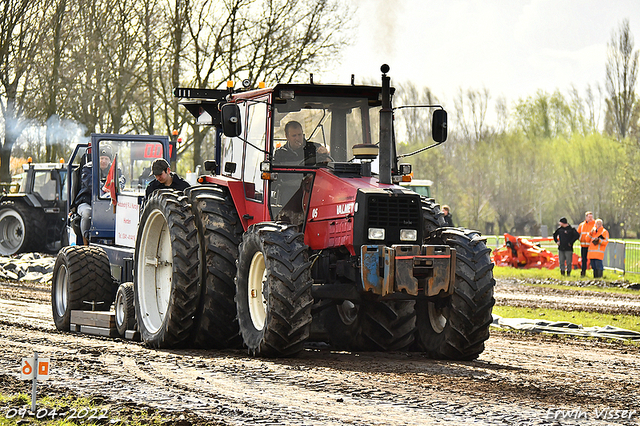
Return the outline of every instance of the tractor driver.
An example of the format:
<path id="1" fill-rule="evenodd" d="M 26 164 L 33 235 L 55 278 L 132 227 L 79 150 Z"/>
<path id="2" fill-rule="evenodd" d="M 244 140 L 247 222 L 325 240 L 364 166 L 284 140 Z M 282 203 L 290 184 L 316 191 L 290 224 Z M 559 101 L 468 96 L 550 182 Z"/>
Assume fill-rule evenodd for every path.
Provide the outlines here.
<path id="1" fill-rule="evenodd" d="M 89 229 L 91 225 L 92 208 L 91 205 L 92 198 L 93 166 L 91 160 L 82 167 L 81 174 L 80 189 L 73 203 L 77 207 L 76 211 L 81 216 L 80 227 L 82 233 L 83 243 L 88 246 Z M 106 145 L 100 148 L 100 153 L 99 157 L 100 165 L 100 181 L 106 180 L 112 160 L 112 148 Z"/>
<path id="2" fill-rule="evenodd" d="M 285 145 L 275 151 L 274 156 L 274 164 L 291 165 L 306 165 L 315 150 L 316 162 L 311 164 L 327 162 L 331 159 L 327 148 L 317 143 L 306 141 L 301 124 L 296 121 L 289 121 L 285 126 L 285 135 L 287 142 Z"/>
<path id="3" fill-rule="evenodd" d="M 150 176 L 154 176 L 155 180 L 151 181 L 146 188 L 145 198 L 148 198 L 156 190 L 165 188 L 166 189 L 170 188 L 179 191 L 183 191 L 191 185 L 175 173 L 171 172 L 169 163 L 164 158 L 157 158 L 152 164 Z"/>

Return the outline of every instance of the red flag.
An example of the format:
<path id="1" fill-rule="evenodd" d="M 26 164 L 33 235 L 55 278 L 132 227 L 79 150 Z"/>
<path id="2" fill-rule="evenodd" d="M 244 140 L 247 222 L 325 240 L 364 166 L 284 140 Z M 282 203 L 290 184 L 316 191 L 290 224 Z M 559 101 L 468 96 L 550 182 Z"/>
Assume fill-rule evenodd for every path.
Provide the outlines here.
<path id="1" fill-rule="evenodd" d="M 114 214 L 115 212 L 115 207 L 117 204 L 117 189 L 116 174 L 117 166 L 116 168 L 117 158 L 117 154 L 116 154 L 110 167 L 106 181 L 103 188 L 104 192 L 109 192 L 111 199 L 111 203 L 114 207 Z"/>

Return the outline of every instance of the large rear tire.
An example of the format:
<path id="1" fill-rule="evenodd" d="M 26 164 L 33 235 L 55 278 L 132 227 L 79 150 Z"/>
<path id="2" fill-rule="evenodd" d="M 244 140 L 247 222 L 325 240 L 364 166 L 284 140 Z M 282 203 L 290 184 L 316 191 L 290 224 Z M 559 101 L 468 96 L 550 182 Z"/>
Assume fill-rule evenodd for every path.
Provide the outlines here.
<path id="1" fill-rule="evenodd" d="M 98 247 L 82 246 L 69 246 L 61 249 L 58 254 L 54 267 L 52 281 L 51 296 L 53 316 L 55 325 L 58 330 L 69 331 L 70 327 L 70 315 L 72 310 L 92 310 L 92 304 L 97 311 L 108 311 L 113 301 L 113 280 L 111 276 L 109 260 L 104 250 Z"/>
<path id="2" fill-rule="evenodd" d="M 173 348 L 186 346 L 194 327 L 194 319 L 200 299 L 200 270 L 199 249 L 195 219 L 185 196 L 173 191 L 162 190 L 154 192 L 147 201 L 142 214 L 138 231 L 135 258 L 135 283 L 134 288 L 136 316 L 143 343 L 156 348 Z"/>
<path id="3" fill-rule="evenodd" d="M 197 223 L 201 254 L 204 264 L 202 270 L 202 294 L 194 330 L 194 343 L 197 347 L 208 348 L 237 348 L 243 346 L 238 324 L 236 305 L 234 300 L 236 289 L 234 280 L 236 275 L 236 261 L 238 257 L 238 247 L 242 238 L 243 228 L 230 195 L 226 189 L 208 185 L 190 188 L 187 192 L 190 199 Z"/>
<path id="4" fill-rule="evenodd" d="M 456 249 L 456 280 L 453 294 L 446 299 L 434 302 L 420 300 L 416 302 L 417 326 L 417 336 L 416 341 L 418 349 L 427 353 L 430 357 L 439 359 L 470 360 L 477 358 L 484 349 L 484 343 L 489 337 L 489 328 L 492 321 L 492 308 L 495 302 L 493 295 L 495 283 L 490 253 L 479 233 L 473 231 L 455 228 L 445 228 L 432 233 L 426 242 L 430 244 L 445 244 Z"/>
<path id="5" fill-rule="evenodd" d="M 292 356 L 300 352 L 309 336 L 313 299 L 311 293 L 312 282 L 310 270 L 311 264 L 308 259 L 308 248 L 304 243 L 304 235 L 298 231 L 296 226 L 278 223 L 263 223 L 251 226 L 243 236 L 243 240 L 239 250 L 238 267 L 236 282 L 236 301 L 240 331 L 250 355 L 267 357 Z"/>
<path id="6" fill-rule="evenodd" d="M 9 256 L 17 253 L 26 252 L 34 250 L 40 251 L 45 246 L 46 232 L 44 229 L 44 215 L 37 212 L 32 211 L 25 205 L 19 202 L 6 201 L 0 204 L 0 255 Z"/>

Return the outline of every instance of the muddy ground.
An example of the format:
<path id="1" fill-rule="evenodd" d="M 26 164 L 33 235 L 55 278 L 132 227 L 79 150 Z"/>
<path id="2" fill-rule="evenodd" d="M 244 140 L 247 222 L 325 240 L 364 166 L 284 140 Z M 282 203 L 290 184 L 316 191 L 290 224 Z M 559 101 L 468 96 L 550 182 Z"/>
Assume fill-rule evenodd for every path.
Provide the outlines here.
<path id="1" fill-rule="evenodd" d="M 0 283 L 0 394 L 30 392 L 30 382 L 19 381 L 19 360 L 36 351 L 52 359 L 51 379 L 40 386 L 39 394 L 62 398 L 66 395 L 87 397 L 103 409 L 103 424 L 125 423 L 141 413 L 164 424 L 277 425 L 549 425 L 554 424 L 571 425 L 640 424 L 640 347 L 613 341 L 561 337 L 494 330 L 478 360 L 471 362 L 449 362 L 430 360 L 418 353 L 357 353 L 335 352 L 323 347 L 310 347 L 295 359 L 258 359 L 247 357 L 243 351 L 151 350 L 136 342 L 60 332 L 56 331 L 52 321 L 48 286 L 36 284 Z M 500 280 L 496 288 L 496 303 L 522 306 L 565 307 L 640 315 L 640 293 L 628 295 L 601 295 L 581 290 L 555 291 L 526 287 L 514 280 Z M 0 404 L 0 420 L 15 407 Z"/>

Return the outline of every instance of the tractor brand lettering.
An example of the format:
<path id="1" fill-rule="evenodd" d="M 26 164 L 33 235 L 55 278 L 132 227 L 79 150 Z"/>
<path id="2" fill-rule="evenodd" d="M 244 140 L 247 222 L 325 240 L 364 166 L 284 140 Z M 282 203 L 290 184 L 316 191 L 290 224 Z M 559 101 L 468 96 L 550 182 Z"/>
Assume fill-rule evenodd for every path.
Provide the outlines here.
<path id="1" fill-rule="evenodd" d="M 342 204 L 337 206 L 337 213 L 338 215 L 351 214 L 353 213 L 353 209 L 354 205 L 353 203 L 345 203 L 347 204 Z"/>

